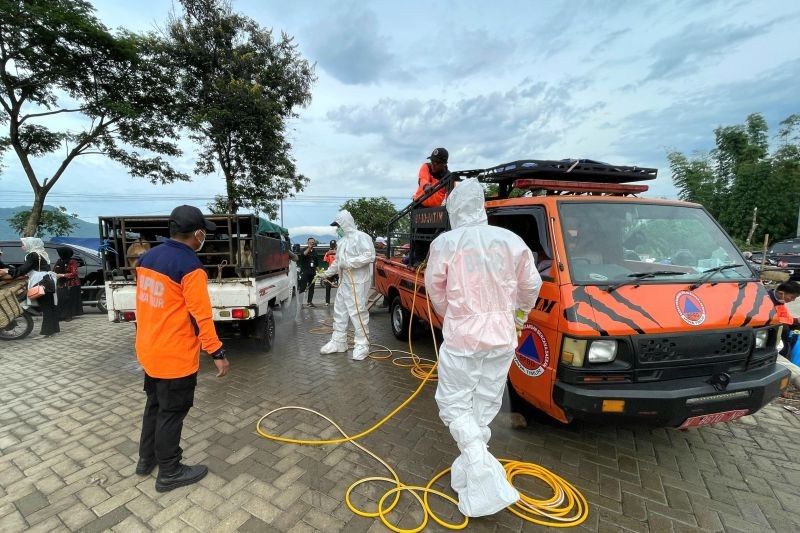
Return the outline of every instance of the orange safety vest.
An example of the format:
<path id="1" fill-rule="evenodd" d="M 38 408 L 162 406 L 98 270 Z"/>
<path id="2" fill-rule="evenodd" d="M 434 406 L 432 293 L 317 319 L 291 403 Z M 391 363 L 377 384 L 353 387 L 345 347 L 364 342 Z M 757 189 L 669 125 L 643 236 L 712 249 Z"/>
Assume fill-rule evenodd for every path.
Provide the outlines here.
<path id="1" fill-rule="evenodd" d="M 428 185 L 432 187 L 438 184 L 439 180 L 432 175 L 429 164 L 427 163 L 423 163 L 418 174 L 418 188 L 414 195 L 413 199 L 416 200 L 425 194 L 425 186 Z M 437 207 L 441 206 L 446 198 L 447 194 L 446 190 L 443 188 L 422 202 L 423 207 Z"/>
<path id="2" fill-rule="evenodd" d="M 198 371 L 200 348 L 210 354 L 223 347 L 216 333 L 207 282 L 207 275 L 195 252 L 185 245 L 173 240 L 169 240 L 142 255 L 137 268 L 136 303 L 137 328 L 135 346 L 138 360 L 148 375 L 155 378 L 172 379 L 188 376 Z"/>

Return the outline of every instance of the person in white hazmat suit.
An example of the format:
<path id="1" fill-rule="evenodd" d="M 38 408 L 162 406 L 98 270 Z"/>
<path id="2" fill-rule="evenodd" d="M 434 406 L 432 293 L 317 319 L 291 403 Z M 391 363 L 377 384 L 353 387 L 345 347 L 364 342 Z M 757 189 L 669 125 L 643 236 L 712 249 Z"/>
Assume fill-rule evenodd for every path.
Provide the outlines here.
<path id="1" fill-rule="evenodd" d="M 443 319 L 443 342 L 439 352 L 438 384 L 435 396 L 442 421 L 447 425 L 461 452 L 452 465 L 451 486 L 458 494 L 460 512 L 467 516 L 476 517 L 494 514 L 519 500 L 519 493 L 506 479 L 505 471 L 499 461 L 489 453 L 487 447 L 491 432 L 488 426 L 500 410 L 505 385 L 518 340 L 518 334 L 537 298 L 542 283 L 532 253 L 520 237 L 508 230 L 488 225 L 482 185 L 473 178 L 466 180 L 453 190 L 446 203 L 452 229 L 436 238 L 430 248 L 425 278 L 425 287 L 432 306 Z"/>
<path id="2" fill-rule="evenodd" d="M 368 326 L 369 314 L 366 308 L 368 295 L 372 284 L 372 272 L 375 259 L 375 249 L 371 237 L 357 229 L 352 215 L 346 210 L 342 210 L 336 216 L 332 225 L 337 226 L 338 241 L 336 259 L 324 273 L 325 278 L 339 274 L 339 283 L 334 304 L 334 319 L 332 339 L 320 349 L 320 354 L 327 354 L 348 351 L 347 332 L 348 321 L 352 322 L 355 332 L 355 344 L 352 355 L 353 360 L 363 360 L 369 355 Z"/>

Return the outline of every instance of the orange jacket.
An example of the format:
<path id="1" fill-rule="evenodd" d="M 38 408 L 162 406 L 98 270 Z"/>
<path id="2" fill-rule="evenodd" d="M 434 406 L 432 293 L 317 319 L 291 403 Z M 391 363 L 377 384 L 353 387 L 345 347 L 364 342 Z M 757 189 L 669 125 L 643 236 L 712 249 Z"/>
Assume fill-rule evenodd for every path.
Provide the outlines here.
<path id="1" fill-rule="evenodd" d="M 795 325 L 796 321 L 790 312 L 785 304 L 776 305 L 776 314 L 779 321 L 784 325 L 791 327 Z"/>
<path id="2" fill-rule="evenodd" d="M 424 189 L 427 184 L 432 187 L 439 183 L 439 180 L 432 175 L 429 164 L 427 163 L 423 163 L 418 174 L 418 188 L 413 197 L 415 201 L 425 193 Z M 438 191 L 433 195 L 425 200 L 422 204 L 425 207 L 437 207 L 441 206 L 446 198 L 447 194 L 446 190 L 443 188 Z"/>
<path id="3" fill-rule="evenodd" d="M 223 347 L 216 333 L 207 283 L 207 275 L 195 252 L 185 245 L 173 240 L 169 240 L 155 247 L 140 258 L 137 269 L 136 302 L 137 329 L 135 346 L 138 360 L 148 375 L 155 378 L 172 379 L 188 376 L 199 370 L 199 355 L 201 348 L 211 355 Z"/>

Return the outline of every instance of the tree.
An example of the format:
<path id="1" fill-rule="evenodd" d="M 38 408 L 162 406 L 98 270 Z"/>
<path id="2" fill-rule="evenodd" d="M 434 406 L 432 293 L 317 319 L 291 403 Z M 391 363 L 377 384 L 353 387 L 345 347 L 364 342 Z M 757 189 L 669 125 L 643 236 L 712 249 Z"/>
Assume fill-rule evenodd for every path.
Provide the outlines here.
<path id="1" fill-rule="evenodd" d="M 291 153 L 292 145 L 287 139 L 287 122 L 296 115 L 296 109 L 310 103 L 310 88 L 314 79 L 312 66 L 301 57 L 291 37 L 282 33 L 279 39 L 250 19 L 233 12 L 229 2 L 222 0 L 181 0 L 184 10 L 182 17 L 172 16 L 168 26 L 173 60 L 181 69 L 178 83 L 182 96 L 181 108 L 187 119 L 192 139 L 201 145 L 201 150 L 195 170 L 197 174 L 208 174 L 220 170 L 224 176 L 226 185 L 227 211 L 234 213 L 241 207 L 263 212 L 273 218 L 276 213 L 276 201 L 302 190 L 309 179 L 298 173 Z M 218 200 L 210 208 L 220 209 Z"/>
<path id="2" fill-rule="evenodd" d="M 365 198 L 347 200 L 340 209 L 349 211 L 353 217 L 358 228 L 369 235 L 374 239 L 378 236 L 385 236 L 387 231 L 388 223 L 398 212 L 392 203 L 385 197 L 377 197 Z M 397 228 L 398 231 L 402 231 L 402 228 Z"/>
<path id="3" fill-rule="evenodd" d="M 76 157 L 102 154 L 126 167 L 132 175 L 163 183 L 189 179 L 187 175 L 173 169 L 159 154 L 177 156 L 181 154 L 175 143 L 178 137 L 179 114 L 174 102 L 173 76 L 164 58 L 162 42 L 155 36 L 142 36 L 123 31 L 113 36 L 95 17 L 91 5 L 83 0 L 0 0 L 0 121 L 0 125 L 7 125 L 8 136 L 0 137 L 0 152 L 9 148 L 13 150 L 34 192 L 34 203 L 23 231 L 24 235 L 33 235 L 39 225 L 46 197 Z M 58 152 L 65 153 L 54 173 L 42 178 L 34 168 L 33 159 Z M 59 118 L 73 115 L 82 125 L 75 121 L 58 129 Z"/>
<path id="4" fill-rule="evenodd" d="M 26 236 L 37 236 L 41 237 L 50 236 L 63 236 L 67 235 L 74 229 L 75 224 L 70 218 L 77 218 L 77 214 L 68 214 L 67 210 L 64 206 L 60 206 L 56 209 L 52 208 L 43 209 L 36 232 L 32 235 Z M 30 209 L 16 213 L 8 219 L 9 226 L 18 233 L 22 235 L 26 229 L 31 213 Z"/>
<path id="5" fill-rule="evenodd" d="M 752 211 L 758 207 L 758 224 L 751 238 L 758 243 L 766 232 L 776 239 L 786 238 L 794 235 L 800 195 L 800 115 L 792 115 L 780 123 L 777 147 L 770 153 L 768 126 L 761 114 L 750 114 L 743 125 L 720 127 L 715 130 L 715 149 L 707 154 L 697 154 L 691 159 L 676 150 L 668 154 L 673 182 L 678 189 L 680 199 L 703 204 L 709 211 L 737 241 L 746 241 L 752 228 Z"/>

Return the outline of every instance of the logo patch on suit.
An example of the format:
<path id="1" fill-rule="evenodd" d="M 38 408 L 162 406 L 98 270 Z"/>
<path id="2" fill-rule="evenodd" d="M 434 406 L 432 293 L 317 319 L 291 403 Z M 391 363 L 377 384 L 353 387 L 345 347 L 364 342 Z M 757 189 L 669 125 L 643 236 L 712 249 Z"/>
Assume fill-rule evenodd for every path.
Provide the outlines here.
<path id="1" fill-rule="evenodd" d="M 543 374 L 546 367 L 548 366 L 550 357 L 549 345 L 543 332 L 532 324 L 526 323 L 523 327 L 515 353 L 514 362 L 518 369 L 526 375 L 532 377 L 537 377 Z"/>
<path id="2" fill-rule="evenodd" d="M 694 326 L 699 326 L 706 320 L 706 311 L 703 303 L 696 295 L 688 291 L 681 291 L 676 294 L 675 301 L 676 310 L 681 318 L 687 323 Z"/>

